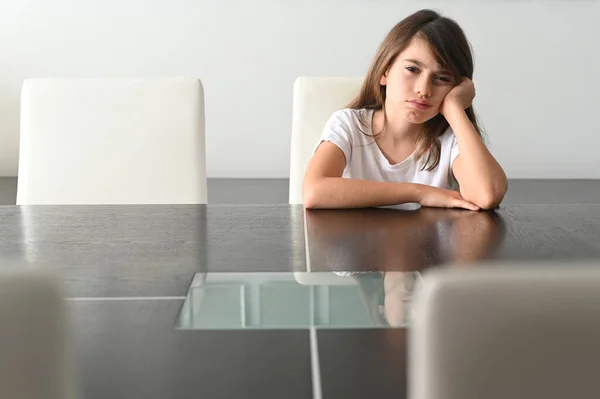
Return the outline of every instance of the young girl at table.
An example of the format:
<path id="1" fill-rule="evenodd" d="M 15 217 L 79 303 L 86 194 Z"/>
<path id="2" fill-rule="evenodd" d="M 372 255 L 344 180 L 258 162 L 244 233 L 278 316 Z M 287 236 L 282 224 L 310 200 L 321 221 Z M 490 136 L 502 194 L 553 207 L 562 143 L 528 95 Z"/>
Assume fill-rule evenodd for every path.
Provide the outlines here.
<path id="1" fill-rule="evenodd" d="M 476 210 L 493 208 L 500 204 L 507 189 L 507 178 L 502 168 L 484 144 L 472 105 L 476 90 L 472 80 L 474 66 L 470 45 L 463 31 L 455 21 L 430 10 L 420 10 L 395 25 L 382 43 L 370 67 L 357 96 L 347 107 L 334 113 L 326 123 L 320 140 L 306 171 L 303 184 L 303 202 L 306 208 L 348 208 L 389 206 L 402 208 L 403 205 L 457 208 Z"/>

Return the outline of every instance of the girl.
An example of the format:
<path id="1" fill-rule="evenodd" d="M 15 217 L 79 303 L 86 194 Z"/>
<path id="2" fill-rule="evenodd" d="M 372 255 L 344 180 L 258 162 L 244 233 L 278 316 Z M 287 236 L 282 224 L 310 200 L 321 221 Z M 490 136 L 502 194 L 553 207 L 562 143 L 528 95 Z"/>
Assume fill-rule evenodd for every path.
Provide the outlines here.
<path id="1" fill-rule="evenodd" d="M 462 208 L 474 210 L 495 208 L 502 201 L 507 189 L 507 179 L 503 170 L 483 143 L 472 105 L 475 94 L 473 81 L 473 59 L 470 46 L 462 30 L 456 22 L 431 10 L 421 10 L 401 21 L 389 33 L 381 45 L 369 69 L 358 95 L 345 109 L 335 112 L 326 123 L 320 142 L 307 167 L 303 184 L 303 201 L 306 208 L 350 208 L 384 206 L 405 207 L 421 206 Z"/>

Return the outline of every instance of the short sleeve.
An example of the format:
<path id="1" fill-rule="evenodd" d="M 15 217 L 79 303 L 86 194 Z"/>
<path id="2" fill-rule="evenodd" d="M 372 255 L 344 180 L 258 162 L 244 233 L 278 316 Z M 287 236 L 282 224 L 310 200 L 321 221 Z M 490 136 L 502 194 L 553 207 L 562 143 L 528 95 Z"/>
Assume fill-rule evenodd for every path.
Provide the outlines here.
<path id="1" fill-rule="evenodd" d="M 322 131 L 320 139 L 313 151 L 314 152 L 323 141 L 327 141 L 331 142 L 340 148 L 344 154 L 346 163 L 348 163 L 352 154 L 352 138 L 350 122 L 348 116 L 342 111 L 336 111 L 327 121 Z"/>

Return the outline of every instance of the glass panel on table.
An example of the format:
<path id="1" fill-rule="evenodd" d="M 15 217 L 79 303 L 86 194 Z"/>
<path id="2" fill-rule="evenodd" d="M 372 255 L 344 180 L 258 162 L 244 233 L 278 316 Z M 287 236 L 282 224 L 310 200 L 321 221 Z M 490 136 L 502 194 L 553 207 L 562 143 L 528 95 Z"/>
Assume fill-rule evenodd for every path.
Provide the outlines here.
<path id="1" fill-rule="evenodd" d="M 288 329 L 321 328 L 405 328 L 410 322 L 410 302 L 413 291 L 421 281 L 421 275 L 417 272 L 364 272 L 358 273 L 328 272 L 297 272 L 293 273 L 199 273 L 194 278 L 176 323 L 176 329 Z"/>

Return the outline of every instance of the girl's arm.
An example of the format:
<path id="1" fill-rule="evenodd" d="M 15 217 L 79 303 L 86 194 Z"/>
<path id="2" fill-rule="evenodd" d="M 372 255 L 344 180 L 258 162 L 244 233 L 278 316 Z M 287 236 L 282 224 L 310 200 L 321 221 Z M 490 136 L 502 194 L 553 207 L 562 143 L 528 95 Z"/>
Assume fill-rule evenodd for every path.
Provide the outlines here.
<path id="1" fill-rule="evenodd" d="M 499 205 L 503 199 L 507 189 L 507 178 L 504 170 L 488 150 L 464 110 L 470 105 L 475 93 L 473 83 L 466 78 L 449 93 L 444 100 L 441 110 L 454 132 L 458 145 L 460 153 L 452 165 L 452 171 L 460 186 L 460 193 L 464 199 L 477 205 L 483 209 L 490 209 Z"/>
<path id="2" fill-rule="evenodd" d="M 319 147 L 313 156 L 307 167 L 303 184 L 303 203 L 306 208 L 358 208 L 395 205 L 405 203 L 419 203 L 424 206 L 443 207 L 453 207 L 477 210 L 477 207 L 461 198 L 459 193 L 453 191 L 412 183 L 380 182 L 345 178 L 341 177 L 346 163 L 345 156 L 341 149 L 331 142 L 325 141 Z"/>
<path id="3" fill-rule="evenodd" d="M 417 184 L 407 183 L 378 182 L 363 180 L 341 178 L 346 163 L 344 154 L 338 146 L 326 141 L 321 143 L 307 167 L 303 184 L 303 203 L 306 208 L 356 208 L 382 206 L 413 202 L 418 202 Z"/>
<path id="4" fill-rule="evenodd" d="M 485 146 L 465 112 L 461 109 L 448 119 L 456 138 L 459 147 L 460 153 L 452 165 L 452 170 L 460 186 L 460 192 L 462 197 L 484 209 L 490 209 L 498 206 L 502 201 L 507 190 L 507 178 L 502 168 Z"/>

